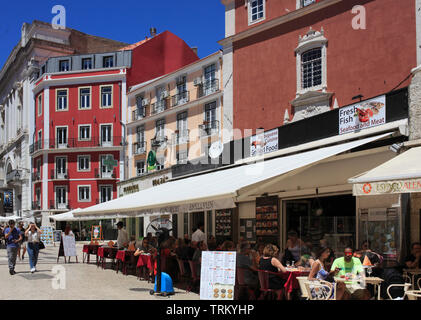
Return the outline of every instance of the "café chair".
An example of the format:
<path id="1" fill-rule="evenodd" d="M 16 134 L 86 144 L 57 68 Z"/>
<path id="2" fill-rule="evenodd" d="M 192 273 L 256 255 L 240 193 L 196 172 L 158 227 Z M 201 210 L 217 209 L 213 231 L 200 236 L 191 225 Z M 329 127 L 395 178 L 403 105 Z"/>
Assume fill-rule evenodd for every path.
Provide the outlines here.
<path id="1" fill-rule="evenodd" d="M 405 283 L 403 284 L 393 284 L 389 285 L 389 286 L 386 291 L 387 291 L 387 294 L 390 300 L 394 300 L 394 299 L 391 294 L 390 291 L 392 288 L 399 288 L 399 287 L 403 289 L 404 294 L 402 297 L 398 297 L 403 300 L 405 298 L 406 292 L 408 292 L 412 286 L 412 284 L 410 283 Z"/>
<path id="2" fill-rule="evenodd" d="M 282 299 L 284 295 L 284 289 L 270 289 L 269 286 L 269 275 L 271 274 L 279 276 L 281 275 L 280 273 L 276 273 L 264 270 L 258 270 L 258 275 L 260 286 L 261 296 L 260 294 L 259 300 L 263 300 L 269 295 L 273 297 L 273 294 L 276 294 L 277 300 L 282 300 Z"/>
<path id="3" fill-rule="evenodd" d="M 245 273 L 246 271 L 250 271 L 251 273 L 251 269 L 237 267 L 236 270 L 236 290 L 234 291 L 236 296 L 235 299 L 236 301 L 240 297 L 241 297 L 244 292 L 247 292 L 250 301 L 251 300 L 256 300 L 254 290 L 247 285 L 245 281 Z"/>
<path id="4" fill-rule="evenodd" d="M 301 294 L 301 298 L 307 300 L 309 299 L 309 294 L 306 287 L 305 282 L 308 281 L 308 277 L 299 277 L 295 278 L 298 280 L 300 286 Z"/>
<path id="5" fill-rule="evenodd" d="M 200 276 L 197 275 L 197 263 L 196 261 L 188 260 L 191 272 L 192 281 L 191 286 L 192 288 L 196 288 L 197 283 L 200 282 Z"/>
<path id="6" fill-rule="evenodd" d="M 309 281 L 309 280 L 305 282 L 305 284 L 308 294 L 309 300 L 336 300 L 336 284 L 321 280 Z"/>
<path id="7" fill-rule="evenodd" d="M 420 297 L 421 299 L 421 290 L 409 290 L 405 292 L 405 296 L 408 297 L 408 300 L 419 300 Z"/>
<path id="8" fill-rule="evenodd" d="M 419 290 L 421 290 L 421 278 L 420 276 L 417 282 L 418 291 Z"/>

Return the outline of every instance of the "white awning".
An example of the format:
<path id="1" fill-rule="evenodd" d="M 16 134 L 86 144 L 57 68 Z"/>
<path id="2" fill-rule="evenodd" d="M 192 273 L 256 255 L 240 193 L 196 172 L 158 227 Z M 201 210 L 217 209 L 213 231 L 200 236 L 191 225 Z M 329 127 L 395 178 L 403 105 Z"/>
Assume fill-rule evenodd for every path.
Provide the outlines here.
<path id="1" fill-rule="evenodd" d="M 7 216 L 5 217 L 0 217 L 0 222 L 9 222 L 10 220 L 14 220 L 15 222 L 19 220 L 22 220 L 22 217 L 16 216 Z"/>
<path id="2" fill-rule="evenodd" d="M 84 221 L 97 220 L 110 219 L 114 217 L 106 216 L 85 216 L 75 217 L 74 214 L 78 212 L 82 212 L 82 209 L 79 208 L 62 214 L 55 215 L 48 217 L 52 220 L 57 222 L 66 221 Z"/>
<path id="3" fill-rule="evenodd" d="M 209 173 L 190 177 L 170 182 L 85 209 L 73 214 L 77 217 L 97 215 L 110 215 L 114 217 L 136 217 L 154 214 L 171 214 L 229 208 L 235 207 L 236 198 L 243 192 L 248 191 L 254 187 L 259 188 L 263 182 L 271 181 L 290 171 L 307 166 L 341 153 L 390 135 L 388 132 L 382 135 L 328 147 L 253 164 L 222 169 Z"/>
<path id="4" fill-rule="evenodd" d="M 348 182 L 354 184 L 353 188 L 353 192 L 355 196 L 370 195 L 376 195 L 398 193 L 406 193 L 421 192 L 421 147 L 413 148 L 403 153 L 375 168 L 365 173 L 349 179 Z"/>

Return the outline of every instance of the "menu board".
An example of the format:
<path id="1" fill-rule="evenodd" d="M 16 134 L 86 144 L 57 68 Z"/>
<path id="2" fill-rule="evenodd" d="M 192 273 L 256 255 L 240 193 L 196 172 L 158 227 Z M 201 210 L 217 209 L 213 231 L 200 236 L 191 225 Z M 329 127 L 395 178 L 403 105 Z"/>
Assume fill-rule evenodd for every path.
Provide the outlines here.
<path id="1" fill-rule="evenodd" d="M 215 235 L 221 237 L 231 237 L 232 235 L 232 211 L 231 209 L 227 209 L 225 210 L 216 210 L 215 213 Z"/>
<path id="2" fill-rule="evenodd" d="M 256 219 L 240 219 L 240 237 L 247 241 L 252 243 L 256 242 Z"/>
<path id="3" fill-rule="evenodd" d="M 76 243 L 74 235 L 67 235 L 67 236 L 63 233 L 62 239 L 63 239 L 64 256 L 67 257 L 72 257 L 77 256 L 76 251 Z"/>
<path id="4" fill-rule="evenodd" d="M 60 230 L 56 230 L 53 232 L 54 242 L 59 242 L 61 241 L 61 237 L 62 231 Z"/>
<path id="5" fill-rule="evenodd" d="M 43 245 L 53 245 L 54 243 L 53 232 L 53 228 L 49 226 L 44 226 L 39 229 L 42 231 L 42 232 L 40 236 L 40 240 L 45 244 Z"/>
<path id="6" fill-rule="evenodd" d="M 234 300 L 234 294 L 236 263 L 236 252 L 216 251 L 203 251 L 202 253 L 200 287 L 200 300 L 217 300 L 219 301 Z"/>
<path id="7" fill-rule="evenodd" d="M 271 240 L 274 244 L 279 242 L 279 222 L 278 201 L 278 197 L 265 197 L 256 199 L 256 236 L 260 238 L 261 237 L 272 237 L 275 238 Z"/>
<path id="8" fill-rule="evenodd" d="M 102 238 L 102 226 L 98 225 L 96 226 L 92 226 L 92 230 L 91 235 L 92 233 L 91 240 L 91 241 L 95 241 L 100 240 L 101 242 Z"/>

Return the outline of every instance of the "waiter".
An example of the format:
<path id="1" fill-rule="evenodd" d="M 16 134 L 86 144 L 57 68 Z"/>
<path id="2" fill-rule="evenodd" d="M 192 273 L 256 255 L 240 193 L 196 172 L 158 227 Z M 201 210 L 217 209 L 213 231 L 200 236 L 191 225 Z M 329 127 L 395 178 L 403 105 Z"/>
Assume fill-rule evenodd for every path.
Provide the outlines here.
<path id="1" fill-rule="evenodd" d="M 122 248 L 126 248 L 128 247 L 129 239 L 127 231 L 123 228 L 124 225 L 122 221 L 121 221 L 117 223 L 118 232 L 117 245 L 118 249 Z"/>

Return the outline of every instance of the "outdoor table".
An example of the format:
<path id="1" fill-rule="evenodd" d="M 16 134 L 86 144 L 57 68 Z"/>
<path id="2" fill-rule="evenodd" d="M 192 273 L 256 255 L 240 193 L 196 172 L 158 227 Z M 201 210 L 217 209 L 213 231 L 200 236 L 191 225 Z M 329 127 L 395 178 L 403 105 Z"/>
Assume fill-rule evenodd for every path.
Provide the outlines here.
<path id="1" fill-rule="evenodd" d="M 98 249 L 97 256 L 102 258 L 102 265 L 103 269 L 105 266 L 105 262 L 107 258 L 112 259 L 114 263 L 114 260 L 118 250 L 117 248 L 113 247 L 103 246 L 105 247 L 98 247 Z"/>
<path id="2" fill-rule="evenodd" d="M 117 262 L 116 265 L 116 272 L 118 273 L 119 268 L 120 264 L 120 260 L 123 264 L 123 274 L 127 275 L 126 262 L 127 261 L 135 262 L 133 261 L 135 260 L 134 253 L 136 251 L 122 250 L 118 250 L 115 257 Z"/>
<path id="3" fill-rule="evenodd" d="M 99 247 L 99 245 L 89 244 L 83 246 L 83 264 L 85 260 L 85 254 L 87 257 L 87 263 L 91 262 L 90 261 L 90 255 L 93 254 L 97 255 L 97 251 Z"/>
<path id="4" fill-rule="evenodd" d="M 350 292 L 351 294 L 353 293 L 357 290 L 362 289 L 366 289 L 360 285 L 355 281 L 349 280 L 344 279 L 346 278 L 336 277 L 334 278 L 336 282 L 341 282 L 345 283 L 346 287 Z"/>
<path id="5" fill-rule="evenodd" d="M 407 274 L 409 274 L 412 281 L 412 287 L 415 291 L 416 290 L 415 285 L 415 278 L 417 275 L 421 275 L 421 269 L 404 269 L 403 271 Z M 417 289 L 421 289 L 421 288 L 419 288 Z"/>
<path id="6" fill-rule="evenodd" d="M 304 270 L 300 271 L 299 269 L 292 269 L 285 272 L 279 273 L 280 277 L 286 281 L 285 285 L 284 285 L 288 300 L 290 299 L 290 296 L 294 289 L 300 289 L 299 281 L 298 281 L 297 277 L 305 276 L 309 276 L 309 271 Z"/>
<path id="7" fill-rule="evenodd" d="M 154 269 L 153 268 L 152 259 L 152 255 L 148 254 L 140 254 L 139 257 L 137 264 L 137 267 L 140 267 L 145 266 L 150 270 Z"/>
<path id="8" fill-rule="evenodd" d="M 374 287 L 374 293 L 375 295 L 377 291 L 377 300 L 381 300 L 381 283 L 385 281 L 384 280 L 380 278 L 376 277 L 366 277 L 365 280 L 367 284 L 372 284 Z"/>

